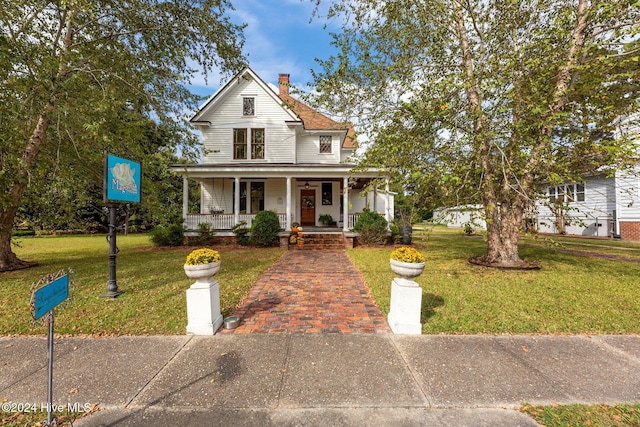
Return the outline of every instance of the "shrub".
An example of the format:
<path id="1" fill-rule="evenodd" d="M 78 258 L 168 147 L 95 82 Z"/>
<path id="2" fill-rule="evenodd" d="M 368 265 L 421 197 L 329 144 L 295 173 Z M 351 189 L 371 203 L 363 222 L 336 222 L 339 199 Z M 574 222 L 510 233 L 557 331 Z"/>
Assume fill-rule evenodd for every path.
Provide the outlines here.
<path id="1" fill-rule="evenodd" d="M 359 233 L 358 239 L 365 244 L 383 244 L 386 242 L 388 233 L 388 223 L 384 217 L 378 213 L 373 211 L 364 211 L 358 218 L 354 226 L 353 230 Z"/>
<path id="2" fill-rule="evenodd" d="M 243 221 L 231 227 L 231 231 L 235 234 L 237 244 L 242 245 L 248 245 L 250 242 L 250 230 L 247 226 L 247 222 Z"/>
<path id="3" fill-rule="evenodd" d="M 176 224 L 172 224 L 165 227 L 161 225 L 154 228 L 150 233 L 150 238 L 153 244 L 157 246 L 181 246 L 184 241 L 184 226 Z"/>
<path id="4" fill-rule="evenodd" d="M 208 246 L 213 245 L 214 241 L 215 230 L 211 230 L 211 225 L 208 223 L 199 223 L 198 228 L 199 236 L 198 240 L 200 244 Z"/>
<path id="5" fill-rule="evenodd" d="M 252 224 L 251 233 L 251 242 L 256 245 L 261 246 L 272 246 L 278 242 L 278 234 L 281 230 L 278 215 L 272 211 L 261 211 L 256 216 Z"/>

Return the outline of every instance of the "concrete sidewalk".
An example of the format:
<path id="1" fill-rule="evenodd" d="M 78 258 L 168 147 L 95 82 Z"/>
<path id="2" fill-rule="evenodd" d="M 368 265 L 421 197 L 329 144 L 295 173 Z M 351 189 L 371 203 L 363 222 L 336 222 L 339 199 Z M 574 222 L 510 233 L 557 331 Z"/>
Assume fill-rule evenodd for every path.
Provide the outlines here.
<path id="1" fill-rule="evenodd" d="M 640 403 L 640 336 L 401 336 L 389 334 L 232 334 L 209 337 L 171 336 L 97 338 L 74 337 L 55 339 L 54 404 L 79 405 L 98 403 L 101 410 L 78 421 L 76 426 L 205 425 L 253 426 L 343 426 L 359 425 L 406 426 L 431 425 L 454 426 L 534 426 L 538 424 L 516 410 L 524 403 L 544 404 L 591 403 Z M 46 338 L 24 337 L 0 337 L 0 402 L 35 403 L 46 402 L 47 368 Z"/>

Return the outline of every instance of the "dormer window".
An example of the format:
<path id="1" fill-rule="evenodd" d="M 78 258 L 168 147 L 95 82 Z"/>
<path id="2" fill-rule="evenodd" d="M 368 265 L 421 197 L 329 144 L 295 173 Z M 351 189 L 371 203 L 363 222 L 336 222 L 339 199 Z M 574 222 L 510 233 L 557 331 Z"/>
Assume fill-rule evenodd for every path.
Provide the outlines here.
<path id="1" fill-rule="evenodd" d="M 253 97 L 243 97 L 242 99 L 243 111 L 242 115 L 245 116 L 255 116 L 255 98 Z"/>
<path id="2" fill-rule="evenodd" d="M 324 154 L 331 154 L 332 152 L 332 136 L 328 135 L 322 135 L 320 136 L 319 153 Z"/>

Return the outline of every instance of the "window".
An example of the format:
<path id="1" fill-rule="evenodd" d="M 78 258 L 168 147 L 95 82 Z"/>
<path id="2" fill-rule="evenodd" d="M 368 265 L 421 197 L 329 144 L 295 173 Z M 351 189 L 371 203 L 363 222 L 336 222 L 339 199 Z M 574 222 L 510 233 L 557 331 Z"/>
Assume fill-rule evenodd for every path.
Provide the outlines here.
<path id="1" fill-rule="evenodd" d="M 319 153 L 323 153 L 331 154 L 332 152 L 332 136 L 328 135 L 321 135 L 320 138 Z"/>
<path id="2" fill-rule="evenodd" d="M 247 182 L 240 182 L 240 208 L 239 213 L 246 213 L 247 203 Z M 232 187 L 232 201 L 233 211 L 235 214 L 235 182 L 233 182 Z"/>
<path id="3" fill-rule="evenodd" d="M 233 141 L 234 159 L 247 159 L 247 129 L 233 129 Z"/>
<path id="4" fill-rule="evenodd" d="M 581 202 L 585 202 L 585 188 L 584 184 L 566 184 L 562 185 L 548 188 L 548 197 L 550 203 L 554 203 L 558 200 L 558 203 Z"/>
<path id="5" fill-rule="evenodd" d="M 242 114 L 244 116 L 255 116 L 255 98 L 251 97 L 243 97 L 242 100 L 242 109 L 243 107 Z"/>
<path id="6" fill-rule="evenodd" d="M 251 209 L 251 213 L 256 213 L 264 210 L 264 182 L 252 182 L 250 187 L 251 203 L 250 205 Z"/>
<path id="7" fill-rule="evenodd" d="M 322 204 L 325 205 L 332 205 L 333 195 L 333 187 L 332 183 L 322 183 Z"/>
<path id="8" fill-rule="evenodd" d="M 575 193 L 576 197 L 576 201 L 580 202 L 584 202 L 585 200 L 585 188 L 584 184 L 576 184 L 576 189 Z"/>
<path id="9" fill-rule="evenodd" d="M 264 134 L 264 129 L 260 128 L 251 129 L 251 159 L 264 159 L 264 148 L 265 142 Z"/>

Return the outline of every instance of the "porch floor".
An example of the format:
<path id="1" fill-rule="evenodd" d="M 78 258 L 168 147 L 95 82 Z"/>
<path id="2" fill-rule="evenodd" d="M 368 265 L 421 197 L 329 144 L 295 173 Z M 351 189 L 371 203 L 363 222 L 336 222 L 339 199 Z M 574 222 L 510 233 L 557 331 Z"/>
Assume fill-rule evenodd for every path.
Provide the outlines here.
<path id="1" fill-rule="evenodd" d="M 247 334 L 252 333 L 389 333 L 390 329 L 384 317 L 370 295 L 370 292 L 359 272 L 343 250 L 326 250 L 324 251 L 288 251 L 268 270 L 260 278 L 244 298 L 242 304 L 231 314 L 240 318 L 240 325 L 234 330 L 220 329 L 219 333 Z"/>

